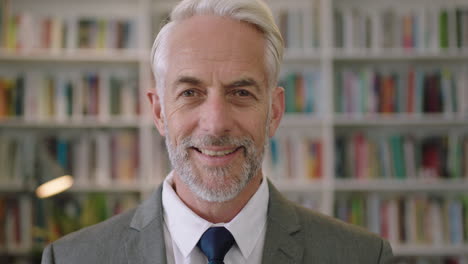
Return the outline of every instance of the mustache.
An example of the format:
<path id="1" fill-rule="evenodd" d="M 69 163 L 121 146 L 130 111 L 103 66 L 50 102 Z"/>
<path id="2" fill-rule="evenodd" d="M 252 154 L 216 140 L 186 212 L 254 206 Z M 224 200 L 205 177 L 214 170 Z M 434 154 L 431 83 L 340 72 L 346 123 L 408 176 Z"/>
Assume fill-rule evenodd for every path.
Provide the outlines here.
<path id="1" fill-rule="evenodd" d="M 183 139 L 180 144 L 180 147 L 185 148 L 200 148 L 214 146 L 219 146 L 242 147 L 247 148 L 253 145 L 254 141 L 252 139 L 245 137 L 221 136 L 203 135 L 205 136 L 200 136 L 196 137 L 190 136 Z"/>

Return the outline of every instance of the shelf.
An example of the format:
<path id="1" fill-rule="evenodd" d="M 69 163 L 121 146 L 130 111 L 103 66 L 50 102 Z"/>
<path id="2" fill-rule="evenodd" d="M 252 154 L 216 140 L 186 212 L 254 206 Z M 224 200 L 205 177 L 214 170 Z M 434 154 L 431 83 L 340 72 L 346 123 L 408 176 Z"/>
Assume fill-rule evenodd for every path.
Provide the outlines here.
<path id="1" fill-rule="evenodd" d="M 408 126 L 431 126 L 435 125 L 454 126 L 468 126 L 468 119 L 444 116 L 443 114 L 427 115 L 385 114 L 369 115 L 339 114 L 334 117 L 333 125 L 338 126 L 348 127 L 389 126 L 397 126 L 401 125 Z M 140 125 L 147 126 L 153 126 L 153 121 L 149 120 L 140 121 L 136 116 L 133 120 L 129 119 L 112 119 L 109 121 L 100 121 L 94 118 L 86 118 L 82 121 L 72 120 L 58 121 L 54 120 L 34 121 L 25 121 L 21 119 L 8 119 L 0 120 L 0 128 L 97 128 L 135 128 Z M 296 127 L 302 127 L 306 128 L 323 126 L 326 121 L 322 118 L 312 114 L 294 113 L 286 113 L 279 127 L 287 128 Z"/>
<path id="2" fill-rule="evenodd" d="M 147 188 L 147 186 L 143 186 L 138 183 L 113 183 L 105 186 L 93 185 L 74 185 L 69 189 L 65 192 L 81 193 L 90 192 L 104 192 L 108 193 L 131 192 L 140 192 L 143 188 Z M 22 186 L 19 184 L 0 184 L 0 193 L 17 193 L 24 192 L 28 193 L 33 192 L 34 188 L 32 186 L 28 187 Z"/>
<path id="3" fill-rule="evenodd" d="M 433 246 L 411 245 L 392 245 L 394 255 L 399 256 L 440 256 L 463 255 L 468 255 L 468 245 L 453 246 L 449 245 L 445 246 Z"/>
<path id="4" fill-rule="evenodd" d="M 150 128 L 156 128 L 154 121 L 152 116 L 146 116 L 148 117 L 144 117 L 140 118 L 140 126 Z"/>
<path id="5" fill-rule="evenodd" d="M 468 189 L 468 179 L 464 180 L 453 181 L 447 180 L 435 180 L 431 181 L 427 180 L 391 180 L 383 179 L 377 180 L 335 179 L 335 191 L 363 191 L 367 192 L 380 191 L 397 192 L 420 191 L 428 191 L 437 192 L 442 191 L 449 192 L 453 191 L 466 192 Z"/>
<path id="6" fill-rule="evenodd" d="M 23 186 L 20 184 L 8 184 L 0 183 L 0 193 L 14 193 L 27 192 L 31 190 L 27 187 Z"/>
<path id="7" fill-rule="evenodd" d="M 289 181 L 272 179 L 270 177 L 270 179 L 278 189 L 279 190 L 283 192 L 316 192 L 323 191 L 324 189 L 323 182 L 320 180 L 309 180 L 311 181 L 303 180 L 293 180 Z"/>
<path id="8" fill-rule="evenodd" d="M 64 50 L 50 51 L 46 50 L 24 51 L 14 51 L 0 50 L 0 61 L 19 62 L 64 62 L 68 63 L 73 62 L 86 62 L 109 63 L 138 63 L 142 55 L 147 53 L 137 50 L 91 50 L 77 49 L 75 50 Z"/>
<path id="9" fill-rule="evenodd" d="M 280 128 L 292 128 L 302 127 L 306 128 L 311 127 L 316 127 L 324 125 L 325 120 L 321 117 L 316 114 L 310 113 L 285 113 L 282 120 L 280 124 Z"/>
<path id="10" fill-rule="evenodd" d="M 104 186 L 94 185 L 75 185 L 70 188 L 67 192 L 77 193 L 96 192 L 114 193 L 129 192 L 140 192 L 142 188 L 141 185 L 134 183 L 129 183 L 127 184 L 123 183 L 120 183 L 116 184 L 112 184 Z"/>
<path id="11" fill-rule="evenodd" d="M 56 121 L 52 120 L 42 121 L 26 121 L 18 119 L 12 119 L 0 120 L 0 128 L 18 128 L 26 129 L 24 128 L 33 129 L 56 129 L 79 128 L 137 128 L 139 124 L 138 117 L 135 117 L 134 120 L 124 119 L 111 119 L 111 121 L 100 121 L 93 118 L 87 118 L 80 121 L 73 120 L 63 121 Z"/>
<path id="12" fill-rule="evenodd" d="M 6 256 L 4 255 L 15 256 L 28 256 L 34 253 L 32 249 L 24 248 L 17 248 L 9 249 L 1 248 L 0 251 L 0 256 Z"/>
<path id="13" fill-rule="evenodd" d="M 339 126 L 355 127 L 370 126 L 432 126 L 436 125 L 445 126 L 468 126 L 468 117 L 464 118 L 454 114 L 449 115 L 445 114 L 373 114 L 355 114 L 336 114 L 334 117 L 334 125 Z"/>
<path id="14" fill-rule="evenodd" d="M 292 63 L 316 63 L 320 62 L 321 57 L 321 53 L 320 50 L 316 49 L 304 50 L 290 50 L 286 49 L 284 53 L 283 59 L 285 64 Z"/>
<path id="15" fill-rule="evenodd" d="M 422 180 L 413 178 L 401 180 L 393 178 L 351 179 L 333 178 L 338 153 L 334 143 L 338 137 L 362 130 L 387 136 L 395 131 L 400 134 L 442 134 L 466 135 L 468 130 L 468 113 L 444 114 L 428 114 L 334 113 L 335 75 L 347 67 L 351 70 L 368 67 L 385 72 L 411 67 L 431 70 L 442 68 L 464 73 L 468 70 L 468 48 L 424 51 L 399 49 L 336 49 L 333 42 L 339 34 L 333 24 L 339 25 L 333 13 L 342 10 L 344 23 L 361 17 L 360 7 L 365 9 L 362 17 L 367 27 L 367 17 L 372 26 L 370 35 L 362 30 L 373 43 L 387 43 L 380 33 L 376 34 L 373 22 L 385 22 L 375 8 L 392 10 L 395 34 L 391 39 L 396 42 L 398 33 L 402 33 L 400 20 L 407 10 L 419 10 L 431 1 L 398 1 L 397 5 L 384 1 L 364 0 L 295 0 L 291 1 L 268 0 L 289 47 L 309 47 L 305 48 L 285 48 L 281 72 L 287 74 L 303 73 L 302 81 L 313 88 L 315 113 L 285 113 L 277 133 L 279 145 L 282 136 L 293 138 L 284 141 L 288 152 L 300 151 L 302 155 L 285 156 L 278 167 L 265 168 L 267 172 L 279 168 L 289 171 L 288 167 L 306 165 L 308 170 L 312 167 L 308 159 L 301 163 L 294 160 L 310 152 L 310 156 L 321 161 L 321 178 L 314 180 L 304 177 L 277 177 L 270 180 L 289 197 L 312 204 L 321 211 L 333 216 L 337 198 L 376 196 L 391 199 L 401 198 L 405 201 L 420 195 L 429 200 L 433 196 L 442 201 L 468 194 L 468 176 L 461 180 Z M 110 26 L 108 21 L 119 20 L 132 21 L 129 31 L 132 41 L 123 46 L 136 49 L 37 49 L 28 51 L 0 49 L 0 60 L 3 65 L 4 78 L 10 81 L 17 73 L 40 70 L 51 70 L 53 79 L 59 84 L 61 74 L 68 78 L 68 68 L 81 72 L 88 68 L 100 78 L 107 78 L 107 72 L 123 83 L 131 80 L 131 87 L 138 90 L 140 113 L 125 119 L 115 115 L 106 119 L 101 116 L 85 115 L 79 118 L 72 117 L 60 120 L 54 116 L 40 119 L 34 114 L 11 118 L 0 118 L 0 133 L 8 139 L 12 134 L 15 141 L 30 134 L 40 139 L 43 134 L 63 135 L 67 142 L 77 135 L 90 138 L 82 141 L 73 141 L 70 149 L 89 144 L 75 161 L 90 157 L 96 158 L 82 168 L 89 170 L 110 168 L 108 162 L 116 161 L 114 141 L 109 150 L 107 139 L 113 140 L 113 134 L 128 132 L 137 138 L 137 143 L 132 142 L 132 154 L 138 152 L 138 168 L 132 172 L 143 177 L 131 178 L 127 184 L 118 177 L 107 177 L 105 183 L 98 185 L 92 176 L 80 179 L 64 193 L 64 197 L 84 197 L 92 193 L 103 193 L 105 197 L 131 196 L 128 201 L 143 200 L 159 186 L 157 181 L 164 179 L 166 162 L 164 143 L 156 128 L 145 95 L 145 89 L 155 86 L 150 67 L 150 49 L 161 23 L 160 19 L 167 15 L 176 4 L 175 0 L 133 1 L 129 0 L 75 1 L 73 7 L 58 0 L 53 0 L 31 5 L 32 0 L 11 1 L 12 12 L 29 16 L 51 16 L 52 21 L 59 15 L 58 21 L 77 23 L 76 32 L 68 32 L 66 45 L 77 47 L 80 42 L 79 19 L 84 21 L 83 29 L 87 29 L 86 20 L 99 26 L 101 21 Z M 414 245 L 394 243 L 393 250 L 396 256 L 417 256 L 432 257 L 468 255 L 468 245 Z M 0 194 L 5 197 L 33 198 L 35 186 L 32 182 L 11 184 L 8 177 L 0 187 Z M 35 247 L 30 249 L 0 249 L 0 255 L 10 254 L 13 260 L 28 257 L 44 245 L 37 245 L 32 241 Z M 437 10 L 441 4 L 452 14 L 452 5 L 465 10 L 467 0 L 455 0 L 449 3 L 436 3 L 430 12 Z M 357 31 L 342 35 L 343 43 L 366 43 Z M 23 86 L 28 89 L 39 88 L 28 82 L 35 79 L 25 75 Z M 305 140 L 314 148 L 295 148 L 290 146 Z M 342 31 L 357 29 L 343 23 Z M 289 84 L 291 88 L 299 87 L 297 79 Z M 320 160 L 315 145 L 320 140 Z M 303 77 L 309 73 L 313 82 Z M 9 153 L 6 148 L 2 155 L 9 157 Z M 28 21 L 21 26 L 29 29 Z M 292 171 L 305 173 L 305 169 Z M 411 12 L 414 18 L 420 13 Z M 104 36 L 112 32 L 106 29 Z M 73 89 L 81 85 L 73 83 Z M 96 166 L 98 162 L 103 162 L 103 166 Z M 62 28 L 71 29 L 63 23 Z M 457 105 L 464 106 L 461 99 Z M 80 34 L 86 37 L 94 34 Z M 289 39 L 298 36 L 300 40 Z"/>
<path id="16" fill-rule="evenodd" d="M 464 62 L 464 61 L 468 60 L 468 50 L 453 50 L 426 52 L 415 51 L 398 49 L 390 50 L 386 50 L 378 52 L 372 50 L 364 49 L 358 50 L 348 51 L 341 49 L 336 49 L 333 58 L 336 61 L 341 62 L 351 61 L 349 62 L 360 61 L 429 61 L 433 60 L 440 61 L 451 61 L 455 60 Z"/>

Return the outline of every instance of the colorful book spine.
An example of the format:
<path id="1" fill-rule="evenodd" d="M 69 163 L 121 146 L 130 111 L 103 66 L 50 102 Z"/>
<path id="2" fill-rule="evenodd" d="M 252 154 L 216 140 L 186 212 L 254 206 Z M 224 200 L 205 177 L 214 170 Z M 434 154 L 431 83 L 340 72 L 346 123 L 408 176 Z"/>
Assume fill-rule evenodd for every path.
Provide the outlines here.
<path id="1" fill-rule="evenodd" d="M 285 136 L 275 137 L 270 140 L 268 151 L 267 150 L 264 166 L 265 171 L 271 177 L 280 180 L 305 181 L 316 180 L 321 179 L 323 174 L 323 150 L 322 143 L 320 140 L 306 136 L 299 136 Z"/>
<path id="2" fill-rule="evenodd" d="M 32 218 L 33 210 L 30 198 L 24 195 L 13 198 L 5 195 L 1 195 L 0 198 L 0 221 L 0 249 L 6 251 L 30 250 L 32 247 Z"/>
<path id="3" fill-rule="evenodd" d="M 439 70 L 430 70 L 410 67 L 406 70 L 382 70 L 377 66 L 373 68 L 367 67 L 355 69 L 342 69 L 337 73 L 335 93 L 335 109 L 337 113 L 356 114 L 368 113 L 372 114 L 383 113 L 387 114 L 400 113 L 442 113 L 449 117 L 460 115 L 466 115 L 467 107 L 465 107 L 468 92 L 467 79 L 468 72 L 465 68 L 455 69 L 443 68 Z"/>
<path id="4" fill-rule="evenodd" d="M 133 119 L 140 113 L 137 73 L 129 69 L 125 70 L 81 72 L 80 70 L 74 70 L 64 71 L 57 69 L 57 71 L 48 72 L 34 71 L 19 72 L 12 75 L 0 74 L 0 119 L 15 118 L 24 119 L 30 121 L 36 121 L 55 120 L 59 121 L 80 120 L 84 117 L 92 117 L 103 122 L 108 121 L 113 118 L 126 119 Z"/>
<path id="5" fill-rule="evenodd" d="M 349 135 L 338 135 L 335 141 L 335 149 L 336 157 L 335 172 L 338 178 L 369 179 L 390 178 L 403 180 L 408 179 L 468 179 L 468 167 L 466 163 L 468 152 L 468 135 L 458 132 L 454 132 L 444 135 L 430 136 L 405 134 L 373 135 L 363 132 L 357 132 Z"/>
<path id="6" fill-rule="evenodd" d="M 408 8 L 407 10 L 395 9 L 391 7 L 373 8 L 371 13 L 359 10 L 359 6 L 356 6 L 347 4 L 342 6 L 338 4 L 334 10 L 334 16 L 335 28 L 334 32 L 335 42 L 335 47 L 342 48 L 346 51 L 352 51 L 371 48 L 375 50 L 390 49 L 399 49 L 414 52 L 443 51 L 449 49 L 461 50 L 468 47 L 468 18 L 468 10 L 462 6 L 457 5 L 447 6 L 441 8 L 427 7 L 420 7 L 416 10 Z M 372 45 L 369 44 L 372 39 L 374 40 Z M 373 18 L 369 20 L 369 16 Z"/>
<path id="7" fill-rule="evenodd" d="M 304 7 L 297 7 L 297 6 L 286 8 L 281 8 L 276 14 L 275 19 L 278 25 L 284 41 L 286 50 L 294 54 L 300 54 L 320 47 L 320 19 L 321 15 L 320 10 L 320 1 L 313 1 L 310 3 L 303 2 Z"/>
<path id="8" fill-rule="evenodd" d="M 462 194 L 453 196 L 431 195 L 422 195 L 418 194 L 410 195 L 394 195 L 390 197 L 384 196 L 379 197 L 374 194 L 366 196 L 361 194 L 343 194 L 338 197 L 335 206 L 335 216 L 341 220 L 357 225 L 365 227 L 371 231 L 380 235 L 389 240 L 393 246 L 415 246 L 419 245 L 430 246 L 442 246 L 447 245 L 460 246 L 468 243 L 467 237 L 465 235 L 468 224 L 465 220 L 464 213 L 468 210 L 466 201 L 467 197 Z"/>
<path id="9" fill-rule="evenodd" d="M 321 111 L 321 108 L 318 99 L 320 95 L 319 92 L 321 88 L 321 80 L 319 71 L 308 71 L 304 72 L 296 72 L 284 74 L 278 84 L 285 89 L 286 103 L 286 113 L 317 113 Z"/>
<path id="10" fill-rule="evenodd" d="M 30 181 L 31 176 L 31 171 L 34 170 L 34 162 L 30 162 L 30 156 L 34 150 L 32 144 L 28 138 L 23 136 L 21 133 L 2 132 L 0 135 L 0 184 L 19 187 Z"/>
<path id="11" fill-rule="evenodd" d="M 139 138 L 135 130 L 116 130 L 109 132 L 97 131 L 92 133 L 76 134 L 63 132 L 56 135 L 34 135 L 26 133 L 10 133 L 4 132 L 0 133 L 0 184 L 21 187 L 46 178 L 52 174 L 55 176 L 70 175 L 75 178 L 75 184 L 84 187 L 95 185 L 109 186 L 123 184 L 137 184 L 140 179 L 139 175 L 140 171 Z"/>
<path id="12" fill-rule="evenodd" d="M 9 0 L 2 0 L 0 3 L 0 48 L 15 52 L 46 51 L 55 52 L 61 49 L 72 49 L 78 48 L 82 49 L 105 50 L 137 49 L 136 40 L 137 38 L 136 31 L 137 18 L 114 18 L 110 19 L 97 17 L 62 17 L 50 14 L 38 14 L 28 11 L 19 11 L 11 12 L 11 4 Z"/>

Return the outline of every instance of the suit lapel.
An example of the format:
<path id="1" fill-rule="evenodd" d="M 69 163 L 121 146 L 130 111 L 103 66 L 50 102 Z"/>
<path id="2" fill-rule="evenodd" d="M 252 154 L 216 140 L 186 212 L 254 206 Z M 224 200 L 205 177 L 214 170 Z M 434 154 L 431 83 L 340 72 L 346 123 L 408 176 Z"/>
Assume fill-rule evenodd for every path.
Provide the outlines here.
<path id="1" fill-rule="evenodd" d="M 130 224 L 128 236 L 125 247 L 129 264 L 144 264 L 157 263 L 166 264 L 166 257 L 163 224 L 162 201 L 161 195 L 162 193 L 162 184 L 153 194 L 138 207 Z"/>
<path id="2" fill-rule="evenodd" d="M 286 200 L 272 184 L 268 180 L 269 188 L 269 196 L 270 194 L 267 222 L 267 227 L 263 252 L 262 263 L 266 264 L 277 263 L 286 264 L 291 263 L 301 263 L 303 252 L 303 247 L 294 237 L 295 234 L 299 232 L 301 228 L 297 214 L 290 202 Z"/>
<path id="3" fill-rule="evenodd" d="M 269 189 L 269 204 L 267 220 L 267 227 L 263 252 L 262 263 L 267 264 L 286 264 L 301 263 L 303 252 L 303 246 L 293 236 L 299 232 L 301 228 L 297 214 L 292 204 L 282 196 L 276 188 L 268 181 Z M 129 264 L 145 264 L 156 263 L 166 264 L 166 257 L 163 224 L 162 201 L 162 185 L 153 194 L 138 207 L 130 225 L 125 247 Z"/>

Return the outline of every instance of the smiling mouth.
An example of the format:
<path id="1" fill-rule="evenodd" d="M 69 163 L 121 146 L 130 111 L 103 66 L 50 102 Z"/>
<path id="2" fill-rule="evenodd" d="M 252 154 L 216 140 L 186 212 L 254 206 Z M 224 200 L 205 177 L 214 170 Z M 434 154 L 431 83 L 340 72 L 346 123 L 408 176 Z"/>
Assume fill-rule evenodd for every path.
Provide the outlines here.
<path id="1" fill-rule="evenodd" d="M 201 148 L 191 147 L 198 152 L 211 157 L 221 157 L 229 155 L 235 152 L 241 148 L 242 147 L 232 148 L 233 149 L 220 150 L 214 151 L 216 150 L 210 150 Z"/>

